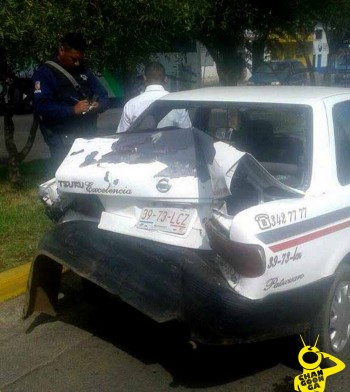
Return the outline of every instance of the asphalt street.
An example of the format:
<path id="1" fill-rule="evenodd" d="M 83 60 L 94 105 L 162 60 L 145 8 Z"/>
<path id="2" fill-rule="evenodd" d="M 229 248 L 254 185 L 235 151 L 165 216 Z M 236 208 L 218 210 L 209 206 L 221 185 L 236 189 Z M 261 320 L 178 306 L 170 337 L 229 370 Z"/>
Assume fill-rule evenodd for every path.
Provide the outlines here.
<path id="1" fill-rule="evenodd" d="M 250 346 L 244 349 L 199 349 L 193 352 L 187 350 L 187 345 L 175 336 L 174 328 L 166 328 L 155 324 L 127 307 L 116 304 L 107 307 L 106 303 L 98 308 L 88 304 L 79 299 L 66 298 L 60 309 L 60 315 L 54 319 L 39 315 L 32 316 L 26 321 L 21 320 L 21 312 L 23 296 L 4 304 L 0 308 L 0 392 L 75 391 L 131 391 L 135 392 L 183 390 L 192 391 L 199 389 L 203 391 L 292 391 L 292 378 L 298 373 L 293 369 L 280 363 L 281 355 L 276 345 L 264 345 Z"/>
<path id="2" fill-rule="evenodd" d="M 67 273 L 64 282 L 57 317 L 53 318 L 36 313 L 25 320 L 21 318 L 24 296 L 0 304 L 0 392 L 96 392 L 124 392 L 205 391 L 226 392 L 293 392 L 294 377 L 302 372 L 296 359 L 302 342 L 287 339 L 229 347 L 217 347 L 199 346 L 194 352 L 187 343 L 187 336 L 177 323 L 157 324 L 126 305 L 108 297 L 94 304 L 87 302 L 81 291 L 77 276 Z M 327 379 L 326 391 L 347 392 L 350 369 L 349 365 L 345 370 Z"/>
<path id="3" fill-rule="evenodd" d="M 98 121 L 98 134 L 102 136 L 105 135 L 109 135 L 115 133 L 121 114 L 122 109 L 118 108 L 112 108 L 101 114 L 100 115 Z M 15 133 L 15 140 L 18 150 L 21 150 L 25 144 L 27 139 L 32 120 L 32 115 L 14 115 Z M 47 159 L 50 155 L 49 150 L 44 141 L 39 129 L 36 138 L 32 148 L 25 160 L 26 161 L 37 159 Z M 0 163 L 4 161 L 8 156 L 5 146 L 4 139 L 4 126 L 3 117 L 0 117 Z"/>

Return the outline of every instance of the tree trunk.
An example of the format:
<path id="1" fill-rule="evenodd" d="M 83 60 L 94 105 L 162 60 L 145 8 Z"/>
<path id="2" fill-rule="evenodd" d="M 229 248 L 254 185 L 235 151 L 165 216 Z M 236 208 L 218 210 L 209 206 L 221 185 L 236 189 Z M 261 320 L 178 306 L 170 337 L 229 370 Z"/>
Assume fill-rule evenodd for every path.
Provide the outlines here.
<path id="1" fill-rule="evenodd" d="M 329 47 L 329 52 L 327 62 L 327 67 L 323 77 L 323 86 L 331 86 L 332 84 L 332 74 L 334 67 L 334 63 L 336 55 L 336 53 L 332 50 L 330 46 Z"/>
<path id="2" fill-rule="evenodd" d="M 5 145 L 9 156 L 8 163 L 8 168 L 9 180 L 12 186 L 17 187 L 21 185 L 19 166 L 18 151 L 16 145 L 14 141 L 14 130 L 13 115 L 14 109 L 12 105 L 6 105 L 5 109 L 4 118 Z"/>
<path id="3" fill-rule="evenodd" d="M 31 127 L 29 131 L 29 135 L 26 143 L 22 150 L 18 155 L 19 157 L 19 161 L 23 161 L 26 157 L 30 151 L 34 143 L 37 132 L 37 131 L 39 124 L 39 118 L 34 113 Z"/>
<path id="4" fill-rule="evenodd" d="M 342 44 L 344 40 L 344 34 L 340 31 L 335 31 L 331 29 L 325 29 L 328 44 L 329 52 L 327 62 L 327 67 L 323 79 L 323 86 L 331 86 L 333 81 L 332 80 L 332 74 L 334 74 L 334 70 L 335 62 L 338 51 Z"/>
<path id="5" fill-rule="evenodd" d="M 305 42 L 307 42 L 307 37 L 305 36 L 300 39 L 299 37 L 295 36 L 296 41 L 299 48 L 301 52 L 302 53 L 306 63 L 310 79 L 310 85 L 314 86 L 316 85 L 316 81 L 313 64 L 312 64 L 310 59 L 309 52 L 307 49 Z"/>
<path id="6" fill-rule="evenodd" d="M 229 86 L 230 85 L 236 85 L 242 81 L 244 73 L 245 65 L 245 54 L 243 48 L 245 47 L 236 43 L 239 42 L 239 39 L 233 43 L 231 42 L 226 42 L 222 40 L 219 42 L 208 42 L 204 39 L 202 41 L 205 46 L 214 60 L 216 64 L 218 74 L 221 85 Z"/>
<path id="7" fill-rule="evenodd" d="M 252 46 L 252 73 L 254 73 L 259 66 L 264 60 L 265 49 L 266 41 L 265 37 L 261 37 L 256 40 L 253 41 Z"/>
<path id="8" fill-rule="evenodd" d="M 5 108 L 4 121 L 5 145 L 9 156 L 8 161 L 8 168 L 9 180 L 12 186 L 16 188 L 20 187 L 22 183 L 20 172 L 20 162 L 23 161 L 28 154 L 32 147 L 35 139 L 39 123 L 39 119 L 34 115 L 32 124 L 30 129 L 28 138 L 26 143 L 22 150 L 19 153 L 14 140 L 14 132 L 15 132 L 13 119 L 14 109 L 12 105 L 7 104 Z"/>
<path id="9" fill-rule="evenodd" d="M 310 81 L 310 85 L 314 86 L 316 85 L 316 81 L 314 69 L 313 65 L 310 60 L 310 58 L 308 54 L 303 54 L 306 62 L 309 74 Z"/>

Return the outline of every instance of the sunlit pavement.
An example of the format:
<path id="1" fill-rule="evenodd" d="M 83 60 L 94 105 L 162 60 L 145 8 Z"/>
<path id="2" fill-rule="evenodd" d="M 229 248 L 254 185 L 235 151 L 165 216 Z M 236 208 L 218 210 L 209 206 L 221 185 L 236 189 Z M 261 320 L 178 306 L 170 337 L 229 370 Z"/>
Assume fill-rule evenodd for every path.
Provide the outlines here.
<path id="1" fill-rule="evenodd" d="M 194 352 L 187 343 L 187 334 L 175 323 L 157 324 L 126 305 L 109 296 L 103 297 L 91 304 L 85 301 L 77 275 L 66 273 L 56 318 L 35 313 L 25 320 L 21 319 L 24 295 L 0 304 L 0 392 L 36 392 L 40 391 L 61 392 L 84 392 L 88 391 L 117 392 L 155 392 L 176 391 L 251 392 L 289 392 L 293 390 L 294 377 L 302 372 L 296 360 L 302 342 L 283 340 L 228 347 L 199 346 Z M 328 378 L 325 392 L 347 392 L 350 369 L 350 362 L 346 361 L 349 365 L 341 373 Z"/>

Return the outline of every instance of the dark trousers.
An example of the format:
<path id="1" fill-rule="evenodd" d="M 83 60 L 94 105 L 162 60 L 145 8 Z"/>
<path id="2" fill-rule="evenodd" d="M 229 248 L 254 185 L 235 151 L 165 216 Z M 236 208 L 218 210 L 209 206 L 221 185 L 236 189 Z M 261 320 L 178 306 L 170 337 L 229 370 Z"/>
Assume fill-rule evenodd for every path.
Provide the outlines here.
<path id="1" fill-rule="evenodd" d="M 68 153 L 75 139 L 73 135 L 68 136 L 60 134 L 56 134 L 41 125 L 41 130 L 44 139 L 50 151 L 50 156 L 51 154 L 48 170 L 50 176 L 55 176 L 55 172 L 61 164 Z"/>
<path id="2" fill-rule="evenodd" d="M 51 157 L 49 167 L 49 172 L 51 176 L 55 176 L 55 172 L 61 164 L 67 155 L 74 141 L 77 137 L 92 138 L 96 136 L 96 130 L 86 129 L 83 134 L 72 134 L 74 133 L 67 134 L 55 133 L 46 127 L 42 123 L 40 127 L 44 139 L 50 150 Z"/>
<path id="3" fill-rule="evenodd" d="M 50 168 L 49 168 L 52 175 L 54 176 L 56 171 L 63 161 L 67 155 L 71 147 L 72 146 L 61 144 L 62 145 L 54 144 L 50 144 L 52 145 L 48 145 L 50 152 L 51 157 L 50 160 Z"/>

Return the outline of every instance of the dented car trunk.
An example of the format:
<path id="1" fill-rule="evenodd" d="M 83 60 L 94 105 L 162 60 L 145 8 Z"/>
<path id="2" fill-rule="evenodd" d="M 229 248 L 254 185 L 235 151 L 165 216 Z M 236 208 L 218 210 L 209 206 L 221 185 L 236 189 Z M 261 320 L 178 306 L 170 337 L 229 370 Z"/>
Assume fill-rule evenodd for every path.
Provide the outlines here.
<path id="1" fill-rule="evenodd" d="M 213 211 L 218 210 L 232 218 L 242 208 L 278 198 L 302 196 L 303 192 L 289 187 L 280 182 L 249 154 L 238 150 L 229 144 L 219 141 L 194 128 L 123 134 L 115 139 L 104 138 L 91 140 L 78 139 L 70 152 L 56 173 L 57 201 L 61 198 L 69 205 L 69 199 L 74 200 L 75 195 L 96 195 L 102 206 L 102 210 L 98 225 L 100 229 L 152 240 L 156 234 L 158 242 L 200 249 L 209 249 L 204 230 L 204 222 L 213 216 Z M 243 181 L 253 187 L 250 197 L 238 194 L 243 190 Z"/>
<path id="2" fill-rule="evenodd" d="M 118 137 L 89 140 L 77 139 L 68 155 L 58 170 L 56 178 L 40 186 L 40 193 L 49 214 L 59 224 L 43 238 L 32 276 L 25 314 L 29 314 L 35 309 L 53 313 L 57 299 L 54 284 L 46 291 L 42 302 L 39 288 L 43 285 L 40 265 L 44 265 L 53 282 L 61 266 L 65 266 L 116 295 L 156 321 L 163 322 L 176 319 L 196 324 L 196 314 L 206 319 L 208 315 L 204 304 L 215 302 L 215 297 L 231 291 L 232 277 L 242 272 L 249 276 L 250 267 L 242 256 L 243 249 L 231 246 L 235 240 L 231 230 L 232 219 L 239 212 L 254 205 L 282 198 L 298 198 L 304 196 L 302 191 L 288 187 L 273 176 L 249 154 L 238 150 L 229 144 L 216 140 L 195 128 L 122 134 Z M 192 332 L 196 339 L 217 342 L 243 334 L 254 335 L 254 325 L 249 329 L 236 327 L 233 335 L 231 323 L 223 328 L 221 319 L 210 315 L 206 323 L 211 331 L 209 335 L 198 325 Z M 263 262 L 258 268 L 258 277 L 266 266 Z M 211 301 L 202 290 L 203 284 L 209 292 Z M 252 309 L 247 305 L 247 316 L 252 317 Z M 247 186 L 251 188 L 248 193 L 243 188 Z M 221 325 L 217 336 L 217 322 Z M 232 312 L 237 305 L 231 303 Z M 257 276 L 256 270 L 251 276 Z"/>
<path id="3" fill-rule="evenodd" d="M 25 311 L 25 316 L 36 310 L 55 313 L 60 273 L 63 266 L 103 288 L 158 322 L 178 320 L 190 327 L 192 339 L 209 343 L 228 343 L 261 339 L 271 336 L 284 336 L 297 325 L 303 325 L 316 307 L 311 299 L 308 303 L 300 301 L 301 295 L 309 296 L 306 273 L 302 271 L 294 272 L 292 263 L 284 263 L 283 275 L 275 275 L 282 260 L 300 260 L 303 256 L 297 246 L 288 252 L 283 250 L 290 244 L 286 239 L 296 231 L 292 227 L 308 227 L 303 221 L 311 209 L 304 193 L 310 185 L 312 161 L 312 107 L 307 100 L 302 103 L 291 94 L 284 103 L 278 103 L 280 89 L 267 94 L 269 101 L 262 102 L 266 95 L 255 94 L 255 89 L 244 89 L 245 96 L 239 88 L 231 90 L 237 95 L 232 102 L 227 89 L 211 90 L 203 102 L 201 91 L 170 94 L 152 104 L 138 119 L 128 132 L 110 137 L 87 140 L 78 138 L 53 179 L 40 186 L 40 193 L 48 214 L 57 224 L 41 241 L 38 256 L 33 264 Z M 235 112 L 241 120 L 241 126 L 235 129 L 232 119 Z M 172 125 L 173 119 L 182 119 L 188 128 Z M 289 295 L 291 285 L 301 294 Z M 273 322 L 277 312 L 279 316 L 279 324 Z M 211 102 L 212 90 L 217 100 Z M 285 252 L 277 258 L 278 251 Z M 287 296 L 290 306 L 285 306 Z"/>

